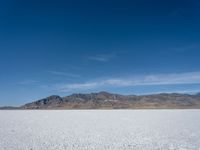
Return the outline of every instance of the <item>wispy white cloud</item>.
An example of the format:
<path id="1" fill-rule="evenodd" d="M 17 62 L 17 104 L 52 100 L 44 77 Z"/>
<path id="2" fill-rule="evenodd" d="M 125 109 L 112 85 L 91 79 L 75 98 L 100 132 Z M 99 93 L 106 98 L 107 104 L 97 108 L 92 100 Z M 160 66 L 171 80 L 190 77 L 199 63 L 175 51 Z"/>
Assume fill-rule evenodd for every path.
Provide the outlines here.
<path id="1" fill-rule="evenodd" d="M 190 51 L 194 49 L 199 48 L 199 44 L 193 44 L 191 45 L 184 46 L 180 47 L 176 47 L 170 48 L 168 49 L 173 50 L 179 52 L 183 52 Z"/>
<path id="2" fill-rule="evenodd" d="M 35 80 L 26 80 L 18 82 L 18 84 L 23 85 L 27 85 L 39 83 L 39 81 Z"/>
<path id="3" fill-rule="evenodd" d="M 103 87 L 129 87 L 133 86 L 158 85 L 167 85 L 186 84 L 193 84 L 200 83 L 200 72 L 186 72 L 184 73 L 179 73 L 161 74 L 147 75 L 139 76 L 125 77 L 115 78 L 111 78 L 103 80 L 98 80 L 90 82 L 90 81 L 82 83 L 62 84 L 57 86 L 57 90 L 64 91 L 83 90 L 91 89 L 95 89 Z"/>
<path id="4" fill-rule="evenodd" d="M 73 77 L 74 78 L 80 77 L 80 75 L 71 73 L 64 72 L 58 71 L 47 71 L 50 73 L 54 75 L 61 76 Z"/>
<path id="5" fill-rule="evenodd" d="M 174 89 L 176 90 L 160 90 L 156 92 L 154 91 L 149 92 L 145 92 L 139 95 L 146 95 L 153 94 L 168 93 L 175 93 L 190 94 L 195 94 L 199 92 L 200 90 L 198 89 L 194 89 L 182 90 L 178 90 Z"/>
<path id="6" fill-rule="evenodd" d="M 102 62 L 106 62 L 110 61 L 115 58 L 117 58 L 117 57 L 122 55 L 131 53 L 132 52 L 136 50 L 122 50 L 124 51 L 120 50 L 122 51 L 116 50 L 114 51 L 113 51 L 109 53 L 105 53 L 97 55 L 92 55 L 85 57 L 89 60 Z"/>
<path id="7" fill-rule="evenodd" d="M 102 62 L 107 62 L 111 60 L 112 58 L 113 60 L 114 54 L 100 54 L 102 55 L 89 56 L 88 59 L 90 60 Z"/>
<path id="8" fill-rule="evenodd" d="M 90 82 L 92 83 L 81 83 L 67 84 L 60 84 L 56 85 L 57 90 L 63 92 L 68 91 L 66 92 L 73 90 L 78 90 L 76 89 L 81 90 L 93 89 L 99 86 L 98 83 L 94 82 Z"/>

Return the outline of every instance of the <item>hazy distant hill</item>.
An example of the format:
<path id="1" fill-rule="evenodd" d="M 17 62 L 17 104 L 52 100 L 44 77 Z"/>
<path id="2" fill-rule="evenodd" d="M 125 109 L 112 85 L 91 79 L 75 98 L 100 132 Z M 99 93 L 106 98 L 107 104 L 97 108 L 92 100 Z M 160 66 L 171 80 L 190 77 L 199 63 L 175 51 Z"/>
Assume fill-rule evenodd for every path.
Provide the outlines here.
<path id="1" fill-rule="evenodd" d="M 143 95 L 144 96 L 128 95 L 124 95 L 114 94 L 106 92 L 98 92 L 100 93 L 82 94 L 73 94 L 69 96 L 63 97 L 62 97 L 55 95 L 46 98 L 33 102 L 26 104 L 20 107 L 22 109 L 123 109 L 152 108 L 200 108 L 200 94 L 193 95 L 185 94 L 180 94 L 174 93 L 170 94 L 162 93 L 164 94 Z"/>
<path id="2" fill-rule="evenodd" d="M 0 110 L 12 110 L 21 109 L 21 107 L 17 107 L 9 106 L 2 106 L 4 107 L 0 107 Z"/>

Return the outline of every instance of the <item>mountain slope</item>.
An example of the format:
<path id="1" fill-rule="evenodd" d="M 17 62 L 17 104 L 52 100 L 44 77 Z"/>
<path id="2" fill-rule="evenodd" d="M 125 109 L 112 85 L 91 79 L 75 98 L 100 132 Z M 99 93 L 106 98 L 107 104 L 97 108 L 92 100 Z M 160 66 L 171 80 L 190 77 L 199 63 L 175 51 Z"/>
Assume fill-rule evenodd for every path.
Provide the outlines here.
<path id="1" fill-rule="evenodd" d="M 100 93 L 82 94 L 73 94 L 69 96 L 62 97 L 54 95 L 34 102 L 26 104 L 20 107 L 22 109 L 125 109 L 146 108 L 200 108 L 200 95 L 198 94 L 194 95 L 184 94 L 179 94 L 175 93 L 169 94 L 164 93 L 160 94 L 145 95 L 141 96 L 131 95 L 124 95 L 114 94 L 106 92 L 98 92 Z"/>

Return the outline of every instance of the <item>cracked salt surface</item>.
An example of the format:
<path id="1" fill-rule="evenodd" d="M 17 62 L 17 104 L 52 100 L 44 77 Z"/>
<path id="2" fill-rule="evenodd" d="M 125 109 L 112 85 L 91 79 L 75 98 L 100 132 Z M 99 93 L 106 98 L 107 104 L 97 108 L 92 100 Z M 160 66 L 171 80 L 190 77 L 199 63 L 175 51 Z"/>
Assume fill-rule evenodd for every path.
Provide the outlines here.
<path id="1" fill-rule="evenodd" d="M 10 111 L 0 111 L 0 149 L 3 150 L 200 150 L 200 110 L 42 110 L 18 110 L 16 111 L 12 110 Z"/>

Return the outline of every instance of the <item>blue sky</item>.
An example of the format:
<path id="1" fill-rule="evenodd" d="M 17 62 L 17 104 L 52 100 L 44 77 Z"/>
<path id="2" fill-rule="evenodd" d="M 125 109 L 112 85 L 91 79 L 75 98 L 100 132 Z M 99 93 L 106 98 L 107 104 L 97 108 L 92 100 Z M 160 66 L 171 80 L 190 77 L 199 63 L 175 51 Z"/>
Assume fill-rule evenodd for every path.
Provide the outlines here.
<path id="1" fill-rule="evenodd" d="M 106 91 L 124 94 L 144 94 L 166 92 L 193 93 L 200 92 L 200 2 L 196 0 L 187 1 L 185 0 L 164 1 L 156 0 L 151 1 L 147 0 L 120 1 L 116 0 L 88 1 L 79 0 L 69 1 L 51 0 L 47 1 L 41 0 L 2 0 L 0 3 L 0 105 L 19 105 L 51 95 L 56 94 L 63 96 L 73 93 L 87 93 L 101 91 Z"/>

